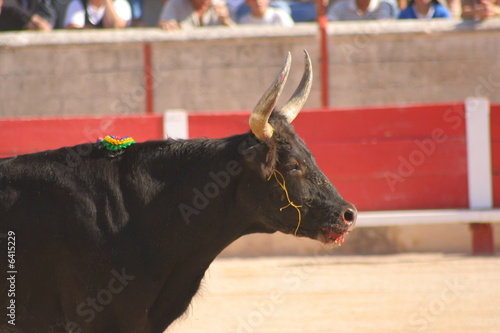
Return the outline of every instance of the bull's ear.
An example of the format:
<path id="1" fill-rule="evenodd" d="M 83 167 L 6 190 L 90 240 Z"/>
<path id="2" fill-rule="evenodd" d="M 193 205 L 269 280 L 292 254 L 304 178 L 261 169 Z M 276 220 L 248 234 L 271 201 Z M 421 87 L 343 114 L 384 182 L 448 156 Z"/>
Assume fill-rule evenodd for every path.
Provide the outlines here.
<path id="1" fill-rule="evenodd" d="M 261 142 L 253 137 L 251 141 L 240 147 L 240 153 L 244 156 L 245 162 L 250 168 L 254 168 L 256 171 L 260 173 L 263 179 L 268 179 L 273 172 L 277 163 L 278 156 L 277 151 L 277 147 L 276 143 L 274 139 L 270 139 L 265 142 Z"/>
<path id="2" fill-rule="evenodd" d="M 265 156 L 265 159 L 263 163 L 261 163 L 261 172 L 264 178 L 267 179 L 270 177 L 275 169 L 277 162 L 278 158 L 277 147 L 276 141 L 271 139 L 266 144 L 267 148 L 267 152 Z"/>

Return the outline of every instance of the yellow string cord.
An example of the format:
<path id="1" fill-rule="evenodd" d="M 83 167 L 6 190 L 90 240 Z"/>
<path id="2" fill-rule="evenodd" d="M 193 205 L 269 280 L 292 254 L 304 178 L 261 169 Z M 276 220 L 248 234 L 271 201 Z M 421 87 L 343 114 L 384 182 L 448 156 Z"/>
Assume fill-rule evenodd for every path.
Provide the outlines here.
<path id="1" fill-rule="evenodd" d="M 272 176 L 271 174 L 267 180 L 269 181 L 274 174 L 274 176 L 277 182 L 284 191 L 286 195 L 286 197 L 289 203 L 285 206 L 281 208 L 280 207 L 280 211 L 289 207 L 290 206 L 294 207 L 297 210 L 298 214 L 298 223 L 293 236 L 297 236 L 297 233 L 301 223 L 301 212 L 299 208 L 303 206 L 301 205 L 297 205 L 293 203 L 290 199 L 286 186 L 285 178 L 284 177 L 278 170 L 274 169 Z M 278 179 L 277 174 L 279 174 L 282 180 L 282 182 Z"/>

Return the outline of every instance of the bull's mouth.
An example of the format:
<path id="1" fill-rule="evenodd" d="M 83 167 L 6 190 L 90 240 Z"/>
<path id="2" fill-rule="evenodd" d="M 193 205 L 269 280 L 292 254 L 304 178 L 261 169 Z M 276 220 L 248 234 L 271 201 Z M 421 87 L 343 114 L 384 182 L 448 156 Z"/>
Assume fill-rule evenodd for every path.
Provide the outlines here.
<path id="1" fill-rule="evenodd" d="M 331 228 L 321 228 L 322 232 L 319 237 L 319 239 L 322 243 L 327 244 L 335 244 L 339 246 L 341 246 L 344 241 L 344 237 L 349 233 L 348 231 L 342 232 L 335 230 Z"/>

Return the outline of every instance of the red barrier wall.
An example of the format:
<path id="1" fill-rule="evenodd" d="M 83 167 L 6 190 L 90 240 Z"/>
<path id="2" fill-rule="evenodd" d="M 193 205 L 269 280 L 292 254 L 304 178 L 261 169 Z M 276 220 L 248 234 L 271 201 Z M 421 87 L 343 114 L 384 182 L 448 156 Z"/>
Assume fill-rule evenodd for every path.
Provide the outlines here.
<path id="1" fill-rule="evenodd" d="M 294 122 L 297 133 L 302 137 L 315 156 L 320 167 L 336 186 L 342 195 L 363 210 L 429 209 L 434 208 L 468 208 L 464 107 L 463 103 L 455 104 L 363 109 L 335 110 L 304 110 Z M 215 118 L 202 114 L 194 114 L 189 117 L 190 137 L 219 137 L 248 130 L 248 112 L 228 115 L 220 115 Z"/>
<path id="2" fill-rule="evenodd" d="M 346 199 L 354 203 L 362 210 L 384 210 L 450 208 L 468 208 L 468 203 L 464 103 L 452 104 L 341 110 L 304 110 L 294 122 L 297 133 L 303 138 L 315 156 L 319 165 Z M 163 117 L 156 115 L 54 119 L 15 119 L 0 120 L 0 157 L 26 153 L 86 142 L 92 142 L 108 134 L 123 136 L 129 135 L 140 141 L 163 138 Z M 248 131 L 248 111 L 229 114 L 189 114 L 189 137 L 221 137 Z M 494 190 L 495 196 L 495 206 L 500 206 L 500 106 L 493 106 L 491 116 Z"/>
<path id="3" fill-rule="evenodd" d="M 163 138 L 163 119 L 161 115 L 145 116 L 141 115 L 118 117 L 114 116 L 70 118 L 40 118 L 18 119 L 0 119 L 0 157 L 24 154 L 84 143 L 94 142 L 108 134 L 122 136 L 131 136 L 138 141 L 143 141 Z"/>

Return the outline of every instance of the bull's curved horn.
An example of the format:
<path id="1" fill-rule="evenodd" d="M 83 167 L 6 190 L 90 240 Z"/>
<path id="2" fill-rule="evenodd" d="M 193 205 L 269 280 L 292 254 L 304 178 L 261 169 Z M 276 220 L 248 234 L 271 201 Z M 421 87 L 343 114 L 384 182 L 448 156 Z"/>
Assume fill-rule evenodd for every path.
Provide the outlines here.
<path id="1" fill-rule="evenodd" d="M 251 129 L 255 136 L 261 141 L 265 141 L 271 138 L 273 134 L 273 127 L 267 122 L 283 89 L 287 79 L 291 63 L 291 55 L 289 52 L 280 72 L 274 81 L 261 98 L 253 110 L 250 116 L 249 123 Z"/>
<path id="2" fill-rule="evenodd" d="M 305 56 L 305 66 L 303 75 L 299 85 L 296 90 L 292 96 L 285 104 L 279 112 L 285 115 L 289 123 L 293 121 L 301 110 L 305 103 L 309 95 L 311 89 L 313 77 L 312 67 L 311 60 L 306 50 L 304 50 Z"/>

